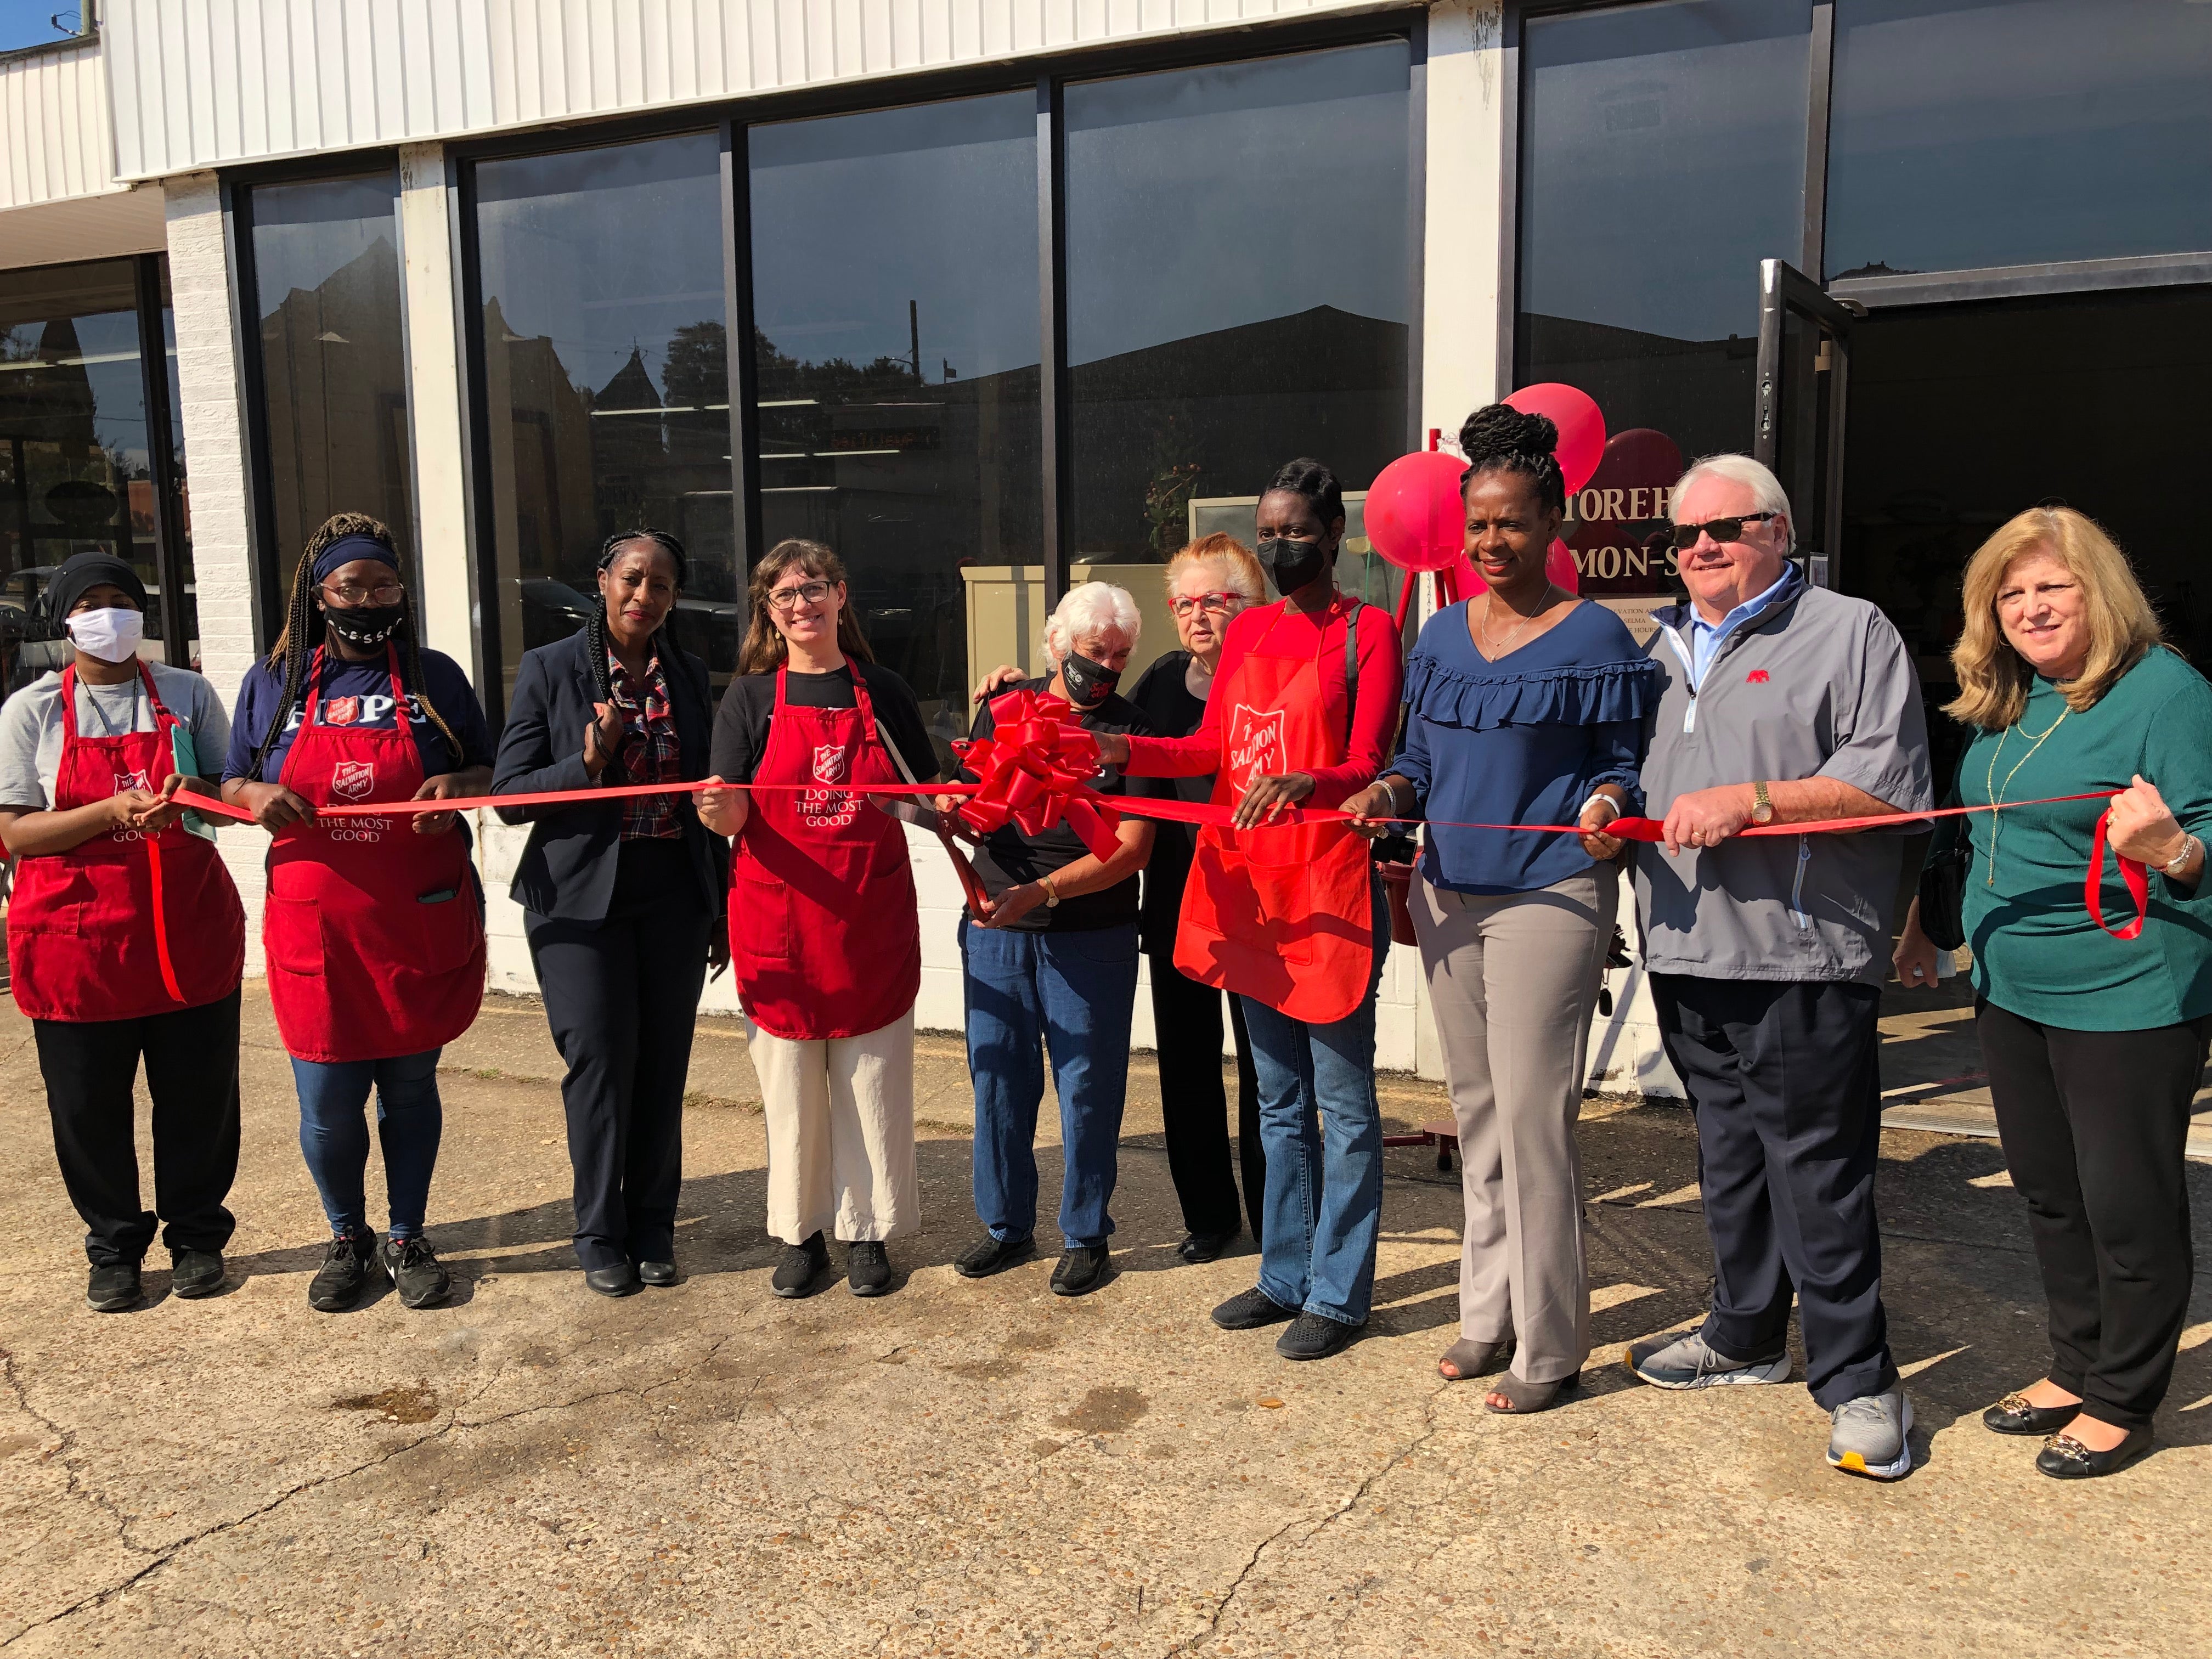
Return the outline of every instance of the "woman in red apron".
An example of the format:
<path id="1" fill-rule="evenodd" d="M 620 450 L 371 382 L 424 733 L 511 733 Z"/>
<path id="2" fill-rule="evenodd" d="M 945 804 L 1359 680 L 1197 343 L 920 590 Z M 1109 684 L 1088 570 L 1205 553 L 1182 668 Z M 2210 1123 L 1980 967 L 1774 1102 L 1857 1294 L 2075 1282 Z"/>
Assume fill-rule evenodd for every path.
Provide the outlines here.
<path id="1" fill-rule="evenodd" d="M 45 602 L 71 637 L 72 662 L 17 692 L 0 710 L 0 843 L 15 861 L 7 932 L 13 994 L 33 1025 L 64 1187 L 87 1226 L 88 1304 L 97 1311 L 121 1311 L 142 1300 L 141 1260 L 154 1241 L 158 1215 L 141 1209 L 132 1090 L 143 1054 L 151 1100 L 156 1205 L 173 1265 L 171 1288 L 182 1298 L 212 1295 L 224 1282 L 223 1251 L 235 1224 L 224 1202 L 235 1175 L 240 1143 L 237 1079 L 243 915 L 236 890 L 207 832 L 191 829 L 169 799 L 184 781 L 207 791 L 198 759 L 227 745 L 228 726 L 213 689 L 196 672 L 138 659 L 147 592 L 130 565 L 105 553 L 71 557 L 54 574 Z"/>
<path id="2" fill-rule="evenodd" d="M 308 1297 L 319 1311 L 341 1311 L 386 1277 L 409 1308 L 433 1305 L 447 1297 L 451 1280 L 422 1234 L 443 1120 L 435 1076 L 440 1049 L 472 1024 L 483 995 L 486 953 L 482 906 L 466 838 L 453 813 L 319 817 L 319 808 L 481 794 L 489 785 L 489 732 L 472 690 L 453 659 L 420 648 L 407 617 L 398 554 L 386 527 L 363 514 L 338 514 L 311 537 L 295 575 L 287 624 L 270 654 L 243 681 L 222 793 L 276 836 L 268 857 L 263 939 L 271 1003 L 300 1094 L 301 1146 L 334 1234 Z M 366 1218 L 367 1103 L 375 1089 L 391 1226 L 380 1250 Z"/>
<path id="3" fill-rule="evenodd" d="M 700 816 L 711 830 L 737 837 L 729 911 L 732 949 L 753 1062 L 762 1087 L 769 1140 L 768 1230 L 788 1246 L 771 1280 L 778 1296 L 804 1296 L 828 1269 L 827 1235 L 846 1243 L 848 1285 L 855 1296 L 878 1296 L 892 1287 L 885 1242 L 920 1225 L 913 1110 L 914 1008 L 921 969 L 916 901 L 902 823 L 870 805 L 868 786 L 936 781 L 938 763 L 914 695 L 899 676 L 876 664 L 850 608 L 842 563 L 823 544 L 788 538 L 773 548 L 750 576 L 751 615 L 741 666 L 718 712 L 712 757 L 715 781 L 800 787 L 708 791 L 700 796 Z"/>
<path id="4" fill-rule="evenodd" d="M 1282 599 L 1231 620 L 1200 729 L 1188 738 L 1126 738 L 1130 775 L 1218 775 L 1212 800 L 1236 806 L 1233 826 L 1202 830 L 1184 894 L 1175 962 L 1186 975 L 1239 995 L 1253 1047 L 1267 1175 L 1260 1285 L 1214 1310 L 1215 1322 L 1233 1330 L 1292 1321 L 1277 1346 L 1285 1359 L 1316 1359 L 1341 1350 L 1366 1321 L 1371 1298 L 1382 1187 L 1381 1121 L 1373 1082 L 1375 1000 L 1389 931 L 1366 842 L 1342 823 L 1279 823 L 1290 807 L 1332 808 L 1372 781 L 1389 757 L 1403 683 L 1399 638 L 1388 614 L 1337 592 L 1333 572 L 1345 525 L 1340 486 L 1325 466 L 1303 459 L 1281 468 L 1257 505 L 1258 555 Z M 1120 760 L 1124 740 L 1102 739 L 1103 758 Z"/>

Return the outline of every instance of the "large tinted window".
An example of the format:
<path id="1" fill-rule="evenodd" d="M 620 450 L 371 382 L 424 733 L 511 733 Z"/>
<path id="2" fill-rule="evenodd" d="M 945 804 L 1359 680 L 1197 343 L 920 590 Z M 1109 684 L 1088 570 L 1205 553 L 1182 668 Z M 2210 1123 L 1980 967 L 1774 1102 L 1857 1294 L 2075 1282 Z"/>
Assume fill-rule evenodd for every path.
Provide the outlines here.
<path id="1" fill-rule="evenodd" d="M 270 575 L 271 614 L 281 614 L 297 558 L 309 533 L 335 512 L 364 512 L 387 523 L 411 565 L 415 551 L 395 180 L 388 172 L 372 176 L 256 186 L 251 192 L 252 253 L 259 331 L 265 453 L 262 458 L 273 518 L 269 528 L 277 568 Z"/>
<path id="2" fill-rule="evenodd" d="M 616 530 L 650 526 L 678 534 L 691 552 L 691 576 L 675 627 L 681 643 L 708 659 L 717 685 L 734 669 L 738 613 L 732 513 L 720 160 L 716 137 L 710 132 L 476 164 L 483 358 L 503 702 L 522 652 L 573 633 L 596 604 L 596 555 Z"/>
<path id="3" fill-rule="evenodd" d="M 159 598 L 162 585 L 155 556 L 155 511 L 133 265 L 121 260 L 0 272 L 0 684 L 9 690 L 64 659 L 65 651 L 35 619 L 33 607 L 53 568 L 74 553 L 97 550 L 120 556 L 134 566 L 155 600 L 147 616 L 148 656 L 167 657 Z M 190 643 L 178 659 L 190 660 Z"/>
<path id="4" fill-rule="evenodd" d="M 1002 660 L 1020 659 L 1041 616 L 1018 629 L 1012 598 L 1041 585 L 1037 182 L 1034 94 L 1027 93 L 753 128 L 749 133 L 763 526 L 767 542 L 798 536 L 829 544 L 848 567 L 854 602 L 876 654 L 911 684 L 938 740 L 964 735 L 972 678 Z"/>
<path id="5" fill-rule="evenodd" d="M 2212 248 L 2212 6 L 2188 0 L 1844 0 L 1838 5 L 1826 260 L 1833 277 L 2106 258 Z"/>
<path id="6" fill-rule="evenodd" d="M 1533 19 L 1525 25 L 1516 381 L 1573 383 L 1598 399 L 1612 433 L 1653 432 L 1623 447 L 1624 459 L 1594 483 L 1622 489 L 1617 520 L 1599 540 L 1633 547 L 1662 512 L 1654 494 L 1674 457 L 1751 447 L 1760 258 L 1802 257 L 1810 15 L 1809 0 L 1678 0 L 1663 3 Z M 1585 585 L 1625 592 L 1653 591 L 1665 580 L 1664 558 L 1628 574 L 1616 556 Z"/>
<path id="7" fill-rule="evenodd" d="M 1395 40 L 1333 51 L 1071 85 L 1066 90 L 1066 331 L 1072 404 L 1073 573 L 1124 580 L 1147 610 L 1144 656 L 1172 644 L 1154 566 L 1198 532 L 1228 528 L 1250 538 L 1253 501 L 1278 465 L 1301 454 L 1322 459 L 1355 493 L 1408 446 L 1408 348 L 1411 317 L 1410 46 Z M 1383 601 L 1389 591 L 1356 525 L 1340 580 Z"/>

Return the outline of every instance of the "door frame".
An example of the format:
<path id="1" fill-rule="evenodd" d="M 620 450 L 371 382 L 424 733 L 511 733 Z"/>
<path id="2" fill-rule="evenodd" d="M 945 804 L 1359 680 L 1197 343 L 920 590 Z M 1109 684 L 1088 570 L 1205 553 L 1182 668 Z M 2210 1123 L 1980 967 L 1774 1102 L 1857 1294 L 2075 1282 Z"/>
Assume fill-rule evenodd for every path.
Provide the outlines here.
<path id="1" fill-rule="evenodd" d="M 1782 421 L 1788 416 L 1789 363 L 1784 347 L 1786 320 L 1794 313 L 1820 330 L 1823 349 L 1814 373 L 1828 376 L 1823 395 L 1828 424 L 1818 545 L 1807 550 L 1826 559 L 1826 586 L 1839 586 L 1845 428 L 1853 311 L 1786 261 L 1769 257 L 1759 263 L 1760 307 L 1755 392 L 1753 457 L 1778 476 Z"/>

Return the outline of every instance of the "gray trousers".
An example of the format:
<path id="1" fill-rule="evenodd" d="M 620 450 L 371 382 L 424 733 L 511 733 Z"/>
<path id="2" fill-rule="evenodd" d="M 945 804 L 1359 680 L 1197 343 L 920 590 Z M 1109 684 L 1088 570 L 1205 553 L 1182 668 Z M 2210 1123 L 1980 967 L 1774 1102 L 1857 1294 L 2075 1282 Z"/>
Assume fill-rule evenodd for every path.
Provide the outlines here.
<path id="1" fill-rule="evenodd" d="M 1459 1135 L 1466 1216 L 1460 1287 L 1462 1336 L 1480 1341 L 1519 1338 L 1513 1373 L 1528 1382 L 1553 1382 L 1577 1372 L 1589 1355 L 1589 1290 L 1582 1224 L 1582 1183 L 1576 1137 L 1595 1000 L 1617 908 L 1618 866 L 1606 864 L 1538 891 L 1495 896 L 1466 895 L 1417 883 L 1411 909 L 1431 992 Z"/>

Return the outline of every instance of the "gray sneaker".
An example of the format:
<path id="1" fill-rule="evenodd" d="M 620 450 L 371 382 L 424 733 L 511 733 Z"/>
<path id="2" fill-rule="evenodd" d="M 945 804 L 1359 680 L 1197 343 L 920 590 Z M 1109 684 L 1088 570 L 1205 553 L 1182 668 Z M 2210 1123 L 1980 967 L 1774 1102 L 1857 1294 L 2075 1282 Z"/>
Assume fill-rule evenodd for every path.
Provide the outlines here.
<path id="1" fill-rule="evenodd" d="M 1835 1408 L 1826 1462 L 1839 1470 L 1879 1480 L 1894 1480 L 1909 1473 L 1913 1464 L 1908 1438 L 1914 1421 L 1911 1405 L 1899 1387 L 1881 1395 L 1855 1398 Z"/>
<path id="2" fill-rule="evenodd" d="M 1624 1353 L 1625 1363 L 1642 1381 L 1669 1389 L 1690 1389 L 1721 1385 L 1778 1383 L 1788 1380 L 1793 1365 L 1785 1346 L 1774 1355 L 1742 1360 L 1723 1355 L 1708 1346 L 1701 1331 L 1665 1334 L 1632 1344 Z"/>

